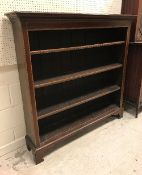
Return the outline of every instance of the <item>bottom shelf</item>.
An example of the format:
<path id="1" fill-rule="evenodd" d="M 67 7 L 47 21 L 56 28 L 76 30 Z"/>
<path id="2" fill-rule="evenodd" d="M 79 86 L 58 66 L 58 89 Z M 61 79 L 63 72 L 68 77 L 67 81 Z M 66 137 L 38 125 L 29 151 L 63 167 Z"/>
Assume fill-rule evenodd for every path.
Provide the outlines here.
<path id="1" fill-rule="evenodd" d="M 45 133 L 40 136 L 41 141 L 41 145 L 45 144 L 49 145 L 51 144 L 51 145 L 70 136 L 87 127 L 92 125 L 93 124 L 106 118 L 113 115 L 119 114 L 120 110 L 120 109 L 117 105 L 113 104 L 111 105 L 109 105 L 98 111 L 85 116 L 75 120 L 76 121 L 74 121 L 63 126 L 60 126 L 58 129 L 52 130 L 49 132 L 45 134 Z"/>

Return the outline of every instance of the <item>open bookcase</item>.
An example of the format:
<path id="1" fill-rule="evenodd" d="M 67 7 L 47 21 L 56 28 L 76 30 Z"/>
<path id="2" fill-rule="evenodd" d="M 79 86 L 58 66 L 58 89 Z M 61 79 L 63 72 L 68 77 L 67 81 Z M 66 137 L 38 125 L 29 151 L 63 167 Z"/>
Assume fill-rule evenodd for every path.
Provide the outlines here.
<path id="1" fill-rule="evenodd" d="M 121 117 L 123 113 L 123 96 L 125 72 L 127 52 L 131 22 L 135 18 L 132 16 L 110 15 L 106 16 L 70 14 L 59 14 L 15 12 L 7 14 L 12 22 L 15 38 L 22 92 L 23 96 L 24 107 L 27 130 L 26 140 L 28 149 L 33 151 L 36 163 L 41 162 L 48 149 L 55 146 L 60 142 L 74 135 L 85 128 L 90 126 L 111 116 L 116 116 Z"/>

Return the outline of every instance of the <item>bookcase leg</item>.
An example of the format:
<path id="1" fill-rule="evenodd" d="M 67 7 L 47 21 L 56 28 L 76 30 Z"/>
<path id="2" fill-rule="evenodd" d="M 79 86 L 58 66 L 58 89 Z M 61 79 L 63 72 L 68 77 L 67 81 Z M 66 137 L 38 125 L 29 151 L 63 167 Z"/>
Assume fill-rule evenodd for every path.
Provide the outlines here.
<path id="1" fill-rule="evenodd" d="M 31 151 L 31 149 L 29 145 L 27 144 L 26 144 L 28 151 Z"/>
<path id="2" fill-rule="evenodd" d="M 31 152 L 31 148 L 30 143 L 27 136 L 25 138 L 26 142 L 26 146 L 29 152 L 30 150 Z"/>
<path id="3" fill-rule="evenodd" d="M 118 119 L 122 119 L 120 118 L 124 117 L 120 114 L 118 114 L 117 117 Z"/>
<path id="4" fill-rule="evenodd" d="M 121 119 L 123 116 L 123 112 L 121 112 L 115 115 L 118 119 Z"/>
<path id="5" fill-rule="evenodd" d="M 140 107 L 136 107 L 136 116 L 134 117 L 138 118 L 139 108 Z"/>
<path id="6" fill-rule="evenodd" d="M 36 164 L 36 165 L 44 161 L 42 153 L 39 151 L 34 150 L 33 153 L 33 157 Z"/>

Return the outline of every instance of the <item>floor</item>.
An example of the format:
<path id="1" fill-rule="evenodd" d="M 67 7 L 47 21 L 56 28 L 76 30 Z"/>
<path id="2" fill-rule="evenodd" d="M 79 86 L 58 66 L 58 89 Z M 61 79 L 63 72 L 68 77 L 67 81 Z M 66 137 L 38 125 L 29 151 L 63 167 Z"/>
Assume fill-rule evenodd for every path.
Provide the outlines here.
<path id="1" fill-rule="evenodd" d="M 124 117 L 121 119 L 115 119 L 110 122 L 107 122 L 103 125 L 62 147 L 45 157 L 44 162 L 38 165 L 34 165 L 32 158 L 32 154 L 27 151 L 25 146 L 0 158 L 0 175 L 63 175 L 124 175 L 142 175 L 142 112 L 138 118 L 134 118 L 133 109 L 129 108 L 128 112 L 124 112 Z"/>

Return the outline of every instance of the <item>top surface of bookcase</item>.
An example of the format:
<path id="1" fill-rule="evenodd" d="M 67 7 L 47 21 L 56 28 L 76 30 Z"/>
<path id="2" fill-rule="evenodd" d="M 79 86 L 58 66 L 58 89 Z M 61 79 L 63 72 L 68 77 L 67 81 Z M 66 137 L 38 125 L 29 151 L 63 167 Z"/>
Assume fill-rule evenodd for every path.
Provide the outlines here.
<path id="1" fill-rule="evenodd" d="M 110 15 L 106 15 L 90 14 L 74 13 L 57 13 L 53 12 L 55 13 L 43 12 L 45 13 L 41 12 L 31 12 L 25 11 L 27 12 L 19 11 L 12 11 L 14 12 L 6 13 L 5 15 L 10 17 L 11 15 L 11 17 L 16 15 L 17 16 L 21 18 L 35 18 L 39 17 L 44 18 L 64 18 L 62 17 L 67 18 L 78 18 L 82 19 L 81 18 L 85 19 L 85 18 L 102 19 L 119 19 L 123 20 L 124 18 L 124 20 L 129 19 L 134 19 L 137 17 L 134 15 L 118 15 L 120 14 L 116 15 L 117 14 L 113 15 L 112 14 Z"/>
<path id="2" fill-rule="evenodd" d="M 10 22 L 14 23 L 20 19 L 20 21 L 23 25 L 21 26 L 25 26 L 28 30 L 34 30 L 53 29 L 68 29 L 87 28 L 94 28 L 103 27 L 101 28 L 108 27 L 127 27 L 134 23 L 136 16 L 132 15 L 98 15 L 86 14 L 76 13 L 78 14 L 72 13 L 51 13 L 31 12 L 11 12 L 4 14 L 12 21 Z"/>

